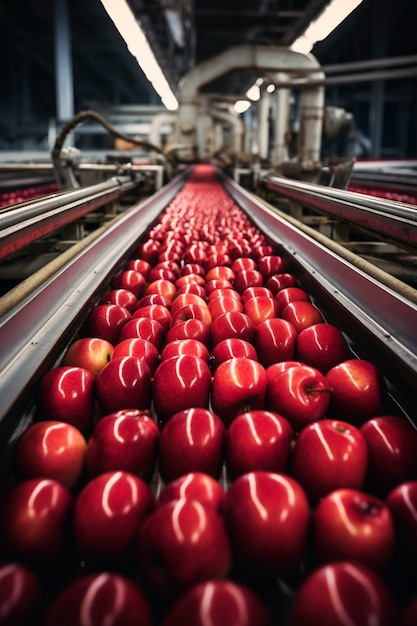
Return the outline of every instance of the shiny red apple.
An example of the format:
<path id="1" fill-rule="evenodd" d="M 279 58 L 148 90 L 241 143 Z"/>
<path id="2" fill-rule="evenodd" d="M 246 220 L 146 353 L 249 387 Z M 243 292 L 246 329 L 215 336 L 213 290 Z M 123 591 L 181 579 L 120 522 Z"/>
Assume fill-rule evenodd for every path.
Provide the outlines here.
<path id="1" fill-rule="evenodd" d="M 115 347 L 112 354 L 112 359 L 116 359 L 127 356 L 136 358 L 144 361 L 149 367 L 153 374 L 160 360 L 159 352 L 156 346 L 149 341 L 140 337 L 133 337 L 131 338 L 125 339 L 118 342 Z"/>
<path id="2" fill-rule="evenodd" d="M 326 323 L 320 323 L 308 327 L 301 331 L 297 336 L 296 349 L 296 358 L 301 361 L 318 369 L 325 374 L 329 369 L 350 358 L 350 350 L 346 339 L 341 331 L 337 327 L 332 324 Z"/>
<path id="3" fill-rule="evenodd" d="M 154 344 L 159 351 L 161 349 L 164 339 L 166 333 L 163 326 L 158 320 L 144 317 L 140 318 L 136 318 L 129 320 L 121 330 L 118 341 L 119 342 L 130 338 L 139 337 L 148 341 Z"/>
<path id="4" fill-rule="evenodd" d="M 258 361 L 258 357 L 255 348 L 247 341 L 234 337 L 236 338 L 225 339 L 216 344 L 211 353 L 211 364 L 213 371 L 223 362 L 231 358 L 239 357 L 243 358 L 245 357 L 253 360 Z"/>
<path id="5" fill-rule="evenodd" d="M 197 356 L 206 362 L 209 361 L 210 354 L 207 346 L 203 342 L 190 338 L 188 339 L 178 339 L 167 342 L 161 352 L 160 359 L 162 361 L 172 357 L 179 356 L 183 354 L 189 354 Z"/>
<path id="6" fill-rule="evenodd" d="M 206 506 L 210 506 L 220 513 L 222 512 L 223 505 L 225 497 L 225 490 L 218 480 L 211 475 L 200 471 L 193 471 L 182 474 L 177 478 L 169 481 L 166 485 L 164 485 L 158 496 L 157 503 L 158 506 L 181 498 L 197 500 Z"/>
<path id="7" fill-rule="evenodd" d="M 114 348 L 111 343 L 104 339 L 96 337 L 89 337 L 87 338 L 79 338 L 69 345 L 65 353 L 62 361 L 62 365 L 67 366 L 72 366 L 81 367 L 91 372 L 96 379 L 102 369 L 111 359 Z"/>
<path id="8" fill-rule="evenodd" d="M 210 330 L 210 342 L 212 347 L 224 339 L 232 338 L 236 337 L 252 343 L 255 335 L 255 325 L 252 319 L 243 312 L 235 311 L 230 311 L 217 316 L 212 322 Z"/>
<path id="9" fill-rule="evenodd" d="M 89 337 L 99 337 L 108 341 L 114 346 L 118 341 L 120 332 L 125 323 L 131 319 L 131 314 L 129 310 L 122 306 L 114 304 L 98 304 L 90 311 L 86 319 L 84 330 L 84 334 Z"/>
<path id="10" fill-rule="evenodd" d="M 176 324 L 168 330 L 165 341 L 167 343 L 180 339 L 195 339 L 207 346 L 209 342 L 210 331 L 206 324 L 202 321 L 197 319 L 189 319 Z"/>
<path id="11" fill-rule="evenodd" d="M 111 360 L 102 370 L 96 382 L 96 395 L 103 414 L 109 413 L 124 409 L 135 409 L 146 410 L 150 408 L 151 398 L 151 390 L 152 372 L 146 362 L 140 359 L 133 357 L 127 356 Z"/>
<path id="12" fill-rule="evenodd" d="M 417 557 L 417 480 L 410 480 L 395 486 L 386 496 L 385 501 L 391 512 L 395 523 L 398 550 L 400 558 L 406 557 L 409 562 L 413 564 L 414 570 Z"/>
<path id="13" fill-rule="evenodd" d="M 135 270 L 127 269 L 129 270 L 124 270 L 118 274 L 115 275 L 110 286 L 114 289 L 128 289 L 138 298 L 142 295 L 144 288 L 146 284 L 146 280 L 144 276 L 139 272 Z"/>
<path id="14" fill-rule="evenodd" d="M 7 561 L 0 564 L 0 623 L 4 626 L 29 626 L 32 624 L 37 623 L 43 599 L 43 592 L 41 583 L 37 574 L 26 566 L 16 561 Z"/>
<path id="15" fill-rule="evenodd" d="M 254 344 L 259 360 L 266 368 L 276 362 L 293 360 L 295 357 L 295 349 L 297 336 L 297 332 L 294 326 L 289 322 L 277 317 L 262 321 L 257 327 L 255 331 Z"/>
<path id="16" fill-rule="evenodd" d="M 126 308 L 129 312 L 133 311 L 137 303 L 137 299 L 133 292 L 127 289 L 120 288 L 118 289 L 111 289 L 104 294 L 103 295 L 100 300 L 100 304 L 114 304 Z"/>
<path id="17" fill-rule="evenodd" d="M 323 316 L 320 310 L 311 302 L 299 301 L 290 302 L 280 310 L 280 317 L 285 320 L 291 322 L 298 332 L 311 325 L 324 322 Z"/>

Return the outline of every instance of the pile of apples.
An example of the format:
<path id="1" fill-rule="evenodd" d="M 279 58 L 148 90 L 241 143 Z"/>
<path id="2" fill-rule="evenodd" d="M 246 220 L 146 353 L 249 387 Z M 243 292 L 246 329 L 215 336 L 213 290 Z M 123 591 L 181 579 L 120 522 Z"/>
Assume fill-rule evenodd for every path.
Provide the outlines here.
<path id="1" fill-rule="evenodd" d="M 96 305 L 59 363 L 41 378 L 36 401 L 36 418 L 16 440 L 13 479 L 0 499 L 0 624 L 55 626 L 413 626 L 417 625 L 417 432 L 411 422 L 393 406 L 384 380 L 374 362 L 355 356 L 348 338 L 324 314 L 290 271 L 287 263 L 226 193 L 210 165 L 198 165 L 176 198 L 169 204 Z"/>

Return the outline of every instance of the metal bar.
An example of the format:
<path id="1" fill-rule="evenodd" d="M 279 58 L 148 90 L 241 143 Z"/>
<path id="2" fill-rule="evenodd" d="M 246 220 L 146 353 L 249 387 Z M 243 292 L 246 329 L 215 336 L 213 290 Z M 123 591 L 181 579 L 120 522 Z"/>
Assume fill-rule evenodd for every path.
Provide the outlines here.
<path id="1" fill-rule="evenodd" d="M 313 295 L 321 302 L 325 302 L 334 319 L 348 324 L 349 332 L 353 341 L 366 346 L 366 350 L 380 367 L 382 371 L 404 397 L 410 396 L 415 388 L 417 377 L 417 305 L 359 269 L 296 226 L 296 221 L 273 209 L 238 186 L 234 181 L 226 180 L 225 186 L 236 202 L 247 212 L 258 227 L 281 248 Z"/>
<path id="2" fill-rule="evenodd" d="M 0 319 L 0 428 L 0 439 L 3 443 L 12 430 L 18 416 L 25 412 L 33 399 L 36 385 L 41 375 L 54 364 L 83 321 L 92 302 L 102 293 L 115 271 L 134 249 L 143 234 L 164 208 L 178 192 L 185 180 L 179 176 L 149 199 L 133 207 L 117 219 L 112 227 L 41 285 L 36 290 Z"/>
<path id="3" fill-rule="evenodd" d="M 261 185 L 267 189 L 283 195 L 317 211 L 351 223 L 371 231 L 379 235 L 384 235 L 397 244 L 411 249 L 415 251 L 417 247 L 417 215 L 415 206 L 386 200 L 362 194 L 295 181 L 273 176 L 266 176 L 261 181 Z"/>

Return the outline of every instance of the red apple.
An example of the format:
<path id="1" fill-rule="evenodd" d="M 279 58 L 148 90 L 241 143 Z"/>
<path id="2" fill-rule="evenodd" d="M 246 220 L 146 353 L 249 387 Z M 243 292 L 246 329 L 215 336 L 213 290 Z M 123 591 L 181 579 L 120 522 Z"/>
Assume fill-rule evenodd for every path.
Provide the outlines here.
<path id="1" fill-rule="evenodd" d="M 169 482 L 164 486 L 159 494 L 157 502 L 158 506 L 181 498 L 197 500 L 206 506 L 211 506 L 221 514 L 225 496 L 225 491 L 220 482 L 211 475 L 204 472 L 196 471 L 192 471 L 184 474 Z"/>
<path id="2" fill-rule="evenodd" d="M 290 302 L 281 310 L 280 314 L 281 318 L 292 323 L 296 329 L 298 333 L 305 328 L 311 325 L 324 322 L 324 319 L 319 309 L 311 302 L 299 301 L 293 301 L 295 302 Z"/>
<path id="3" fill-rule="evenodd" d="M 209 342 L 210 330 L 202 320 L 194 319 L 189 319 L 170 327 L 166 336 L 166 343 L 181 339 L 195 339 L 207 346 Z"/>
<path id="4" fill-rule="evenodd" d="M 276 362 L 283 361 L 288 361 L 294 359 L 297 334 L 295 327 L 290 323 L 280 318 L 274 317 L 263 321 L 256 326 L 254 341 L 255 348 L 258 355 L 259 360 L 265 368 Z"/>
<path id="5" fill-rule="evenodd" d="M 206 272 L 213 267 L 224 265 L 222 266 L 229 266 L 233 263 L 230 257 L 227 253 L 221 252 L 214 252 L 208 256 L 205 264 Z"/>
<path id="6" fill-rule="evenodd" d="M 72 517 L 72 531 L 75 547 L 79 555 L 89 563 L 112 564 L 124 563 L 128 557 L 133 544 L 134 536 L 138 527 L 152 511 L 155 505 L 155 499 L 153 493 L 147 483 L 132 473 L 123 471 L 111 471 L 99 475 L 89 480 L 75 498 L 74 509 Z"/>
<path id="7" fill-rule="evenodd" d="M 146 285 L 144 293 L 146 295 L 157 294 L 161 295 L 165 297 L 172 302 L 177 290 L 175 283 L 165 279 L 157 279 Z"/>
<path id="8" fill-rule="evenodd" d="M 325 374 L 329 369 L 350 358 L 350 352 L 348 344 L 343 334 L 337 327 L 332 324 L 326 323 L 320 323 L 308 327 L 301 331 L 297 336 L 296 349 L 296 358 L 301 361 L 318 369 Z"/>
<path id="9" fill-rule="evenodd" d="M 183 294 L 189 293 L 191 294 L 192 293 L 199 296 L 203 298 L 205 298 L 206 294 L 206 290 L 205 286 L 191 283 L 180 286 L 180 287 L 177 288 L 176 293 L 177 296 Z"/>
<path id="10" fill-rule="evenodd" d="M 179 262 L 169 259 L 165 260 L 163 260 L 158 262 L 153 268 L 155 270 L 165 269 L 173 273 L 175 278 L 180 275 L 181 270 Z M 151 283 L 151 279 L 147 279 L 150 281 Z"/>
<path id="11" fill-rule="evenodd" d="M 392 593 L 380 575 L 364 565 L 348 561 L 340 561 L 321 566 L 308 575 L 296 593 L 294 601 L 291 622 L 291 626 L 373 626 L 399 626 L 398 610 Z"/>
<path id="12" fill-rule="evenodd" d="M 239 271 L 251 269 L 257 269 L 257 265 L 256 261 L 252 258 L 248 257 L 238 257 L 232 262 L 231 266 L 232 270 L 236 273 Z"/>
<path id="13" fill-rule="evenodd" d="M 227 429 L 226 442 L 226 466 L 229 474 L 232 479 L 247 472 L 258 470 L 266 470 L 276 472 L 286 472 L 293 435 L 293 430 L 288 421 L 277 413 L 264 410 L 254 410 L 239 415 L 235 418 Z"/>
<path id="14" fill-rule="evenodd" d="M 251 286 L 244 290 L 241 295 L 241 299 L 244 304 L 249 300 L 253 298 L 261 296 L 264 297 L 268 297 L 274 300 L 274 297 L 272 293 L 267 287 L 263 286 Z"/>
<path id="15" fill-rule="evenodd" d="M 325 496 L 318 504 L 313 513 L 312 520 L 312 539 L 314 554 L 320 563 L 345 560 L 352 560 L 363 564 L 381 573 L 385 573 L 391 562 L 394 549 L 395 535 L 394 523 L 389 507 L 381 500 L 372 494 L 356 489 L 343 488 L 335 490 Z"/>
<path id="16" fill-rule="evenodd" d="M 17 442 L 15 450 L 15 466 L 19 476 L 23 479 L 41 477 L 52 478 L 64 484 L 70 489 L 76 485 L 84 469 L 87 449 L 87 442 L 81 431 L 71 424 L 57 421 L 44 420 L 32 424 L 23 432 Z"/>
<path id="17" fill-rule="evenodd" d="M 80 338 L 70 344 L 63 358 L 62 365 L 67 366 L 75 366 L 84 368 L 91 372 L 96 379 L 102 369 L 111 359 L 114 348 L 112 344 L 105 339 L 92 337 L 90 338 Z"/>
<path id="18" fill-rule="evenodd" d="M 329 404 L 330 393 L 329 386 L 324 375 L 318 369 L 305 365 L 289 368 L 268 380 L 266 402 L 269 409 L 284 416 L 297 432 L 310 423 L 324 418 Z"/>
<path id="19" fill-rule="evenodd" d="M 235 273 L 230 267 L 222 266 L 216 266 L 211 268 L 206 272 L 205 279 L 206 283 L 207 283 L 213 280 L 226 280 L 233 284 L 235 279 Z"/>
<path id="20" fill-rule="evenodd" d="M 213 347 L 222 340 L 235 337 L 245 340 L 252 344 L 255 334 L 255 325 L 252 319 L 243 312 L 232 311 L 221 314 L 213 320 L 210 330 L 210 342 Z"/>
<path id="21" fill-rule="evenodd" d="M 227 290 L 225 289 L 233 290 L 233 285 L 230 280 L 222 279 L 213 279 L 211 280 L 207 280 L 205 287 L 206 296 L 210 296 L 213 291 L 220 289 Z"/>
<path id="22" fill-rule="evenodd" d="M 234 581 L 212 580 L 196 585 L 182 595 L 169 609 L 162 622 L 162 626 L 176 626 L 183 625 L 192 626 L 223 625 L 232 626 L 267 626 L 271 623 L 265 603 L 250 588 Z"/>
<path id="23" fill-rule="evenodd" d="M 227 297 L 228 299 L 232 299 L 241 302 L 241 298 L 240 294 L 232 288 L 226 287 L 216 287 L 210 291 L 207 297 L 207 302 L 210 303 L 214 299 L 221 297 Z"/>
<path id="24" fill-rule="evenodd" d="M 266 372 L 268 377 L 268 381 L 272 380 L 274 377 L 292 367 L 304 366 L 303 362 L 290 360 L 291 361 L 285 361 L 274 363 L 266 368 Z"/>
<path id="25" fill-rule="evenodd" d="M 123 341 L 123 340 L 135 337 L 139 337 L 148 341 L 155 345 L 158 350 L 161 348 L 166 333 L 161 323 L 155 319 L 147 318 L 134 318 L 127 322 L 121 330 L 119 337 L 119 342 Z"/>
<path id="26" fill-rule="evenodd" d="M 59 366 L 47 371 L 41 379 L 38 392 L 37 402 L 38 408 L 43 419 L 67 422 L 84 431 L 91 425 L 95 416 L 94 393 L 95 380 L 93 374 L 84 368 L 71 366 Z"/>
<path id="27" fill-rule="evenodd" d="M 263 286 L 264 282 L 263 276 L 259 270 L 253 269 L 248 269 L 236 273 L 233 283 L 234 288 L 238 293 L 242 294 L 247 288 L 257 286 Z"/>
<path id="28" fill-rule="evenodd" d="M 293 286 L 295 287 L 289 287 L 279 290 L 275 296 L 275 298 L 279 305 L 281 311 L 291 302 L 296 302 L 300 301 L 307 302 L 311 302 L 310 296 L 308 294 L 305 290 L 299 287 Z"/>
<path id="29" fill-rule="evenodd" d="M 11 561 L 0 564 L 0 623 L 4 626 L 30 626 L 30 624 L 37 623 L 42 600 L 42 589 L 40 580 L 36 574 L 24 565 L 20 563 Z"/>
<path id="30" fill-rule="evenodd" d="M 143 291 L 146 284 L 146 280 L 144 276 L 140 272 L 133 270 L 123 270 L 123 271 L 115 275 L 112 281 L 111 285 L 113 289 L 128 289 L 138 298 L 140 297 Z"/>
<path id="31" fill-rule="evenodd" d="M 160 434 L 159 455 L 159 470 L 164 481 L 168 482 L 177 478 L 183 474 L 194 471 L 204 472 L 216 478 L 219 477 L 223 460 L 223 456 L 226 432 L 224 424 L 217 415 L 205 408 L 194 407 L 174 413 L 163 427 Z"/>
<path id="32" fill-rule="evenodd" d="M 149 482 L 152 478 L 156 461 L 159 442 L 159 429 L 155 421 L 148 415 L 133 409 L 125 409 L 105 416 L 97 422 L 89 438 L 86 456 L 86 464 L 88 475 L 92 477 L 105 472 L 119 470 L 130 472 Z"/>
<path id="33" fill-rule="evenodd" d="M 216 318 L 220 315 L 229 311 L 243 311 L 243 306 L 239 298 L 227 295 L 223 296 L 224 295 L 213 298 L 211 298 L 208 303 L 208 308 L 210 312 L 212 319 Z M 231 293 L 237 293 L 231 290 L 225 290 Z"/>
<path id="34" fill-rule="evenodd" d="M 280 274 L 286 272 L 287 268 L 286 263 L 282 256 L 276 255 L 266 255 L 258 259 L 257 264 L 257 269 L 260 271 L 266 281 L 271 275 Z"/>
<path id="35" fill-rule="evenodd" d="M 383 494 L 401 483 L 417 478 L 417 429 L 405 418 L 392 415 L 383 415 L 369 419 L 359 428 L 367 441 L 369 455 L 368 470 L 368 477 L 373 489 Z"/>
<path id="36" fill-rule="evenodd" d="M 279 310 L 279 305 L 275 300 L 267 296 L 259 296 L 248 299 L 244 304 L 244 313 L 251 318 L 257 327 L 262 322 L 268 319 L 278 318 Z"/>
<path id="37" fill-rule="evenodd" d="M 126 263 L 125 270 L 134 270 L 141 273 L 146 279 L 151 268 L 151 264 L 144 259 L 136 258 L 130 260 Z"/>
<path id="38" fill-rule="evenodd" d="M 211 364 L 213 370 L 217 368 L 219 364 L 231 358 L 240 357 L 245 357 L 253 360 L 258 361 L 258 357 L 255 348 L 248 342 L 242 339 L 234 338 L 226 339 L 219 342 L 213 349 L 211 355 Z"/>
<path id="39" fill-rule="evenodd" d="M 289 287 L 293 287 L 298 286 L 298 282 L 296 278 L 293 274 L 286 272 L 282 273 L 273 275 L 266 280 L 265 286 L 275 295 L 282 289 Z"/>
<path id="40" fill-rule="evenodd" d="M 148 318 L 156 320 L 163 326 L 165 335 L 169 328 L 172 320 L 172 315 L 169 309 L 163 305 L 157 304 L 150 304 L 135 309 L 132 315 L 133 319 L 140 318 Z"/>
<path id="41" fill-rule="evenodd" d="M 263 408 L 267 389 L 267 376 L 265 370 L 261 364 L 255 360 L 243 357 L 236 357 L 221 363 L 214 372 L 212 385 L 211 402 L 214 411 L 227 425 L 238 415 L 246 411 Z"/>
<path id="42" fill-rule="evenodd" d="M 174 315 L 176 311 L 186 305 L 191 304 L 196 304 L 203 307 L 207 308 L 207 303 L 203 297 L 193 293 L 181 293 L 176 296 L 172 302 L 171 307 L 171 314 Z"/>
<path id="43" fill-rule="evenodd" d="M 382 406 L 383 388 L 383 381 L 378 369 L 372 362 L 362 359 L 349 359 L 331 368 L 326 374 L 328 385 L 332 390 L 329 408 L 329 415 L 359 424 L 379 414 Z"/>
<path id="44" fill-rule="evenodd" d="M 171 301 L 167 297 L 157 293 L 152 293 L 154 294 L 149 294 L 142 297 L 137 301 L 134 310 L 135 310 L 141 307 L 150 305 L 155 304 L 162 305 L 170 310 L 171 306 Z"/>
<path id="45" fill-rule="evenodd" d="M 91 337 L 99 337 L 108 341 L 113 345 L 117 343 L 120 332 L 125 323 L 131 319 L 131 314 L 127 308 L 114 304 L 99 304 L 90 311 L 87 317 L 85 325 L 85 335 Z"/>
<path id="46" fill-rule="evenodd" d="M 210 354 L 208 348 L 204 343 L 195 339 L 178 339 L 166 343 L 161 353 L 160 357 L 161 361 L 165 360 L 172 357 L 179 356 L 182 354 L 189 354 L 197 356 L 206 362 L 209 362 Z"/>
<path id="47" fill-rule="evenodd" d="M 154 373 L 153 386 L 153 402 L 158 419 L 164 422 L 179 411 L 194 407 L 206 408 L 208 404 L 211 381 L 211 372 L 207 362 L 194 355 L 188 354 L 183 354 L 177 357 L 172 357 L 161 362 Z"/>
<path id="48" fill-rule="evenodd" d="M 137 299 L 133 292 L 127 289 L 120 289 L 112 289 L 108 291 L 102 296 L 100 300 L 100 304 L 114 304 L 126 308 L 129 312 L 133 311 L 137 302 Z"/>
<path id="49" fill-rule="evenodd" d="M 172 326 L 178 323 L 180 323 L 189 319 L 198 319 L 204 322 L 209 329 L 212 323 L 212 318 L 209 310 L 207 304 L 201 305 L 193 303 L 189 303 L 179 308 L 172 313 L 172 319 L 171 324 Z"/>
<path id="50" fill-rule="evenodd" d="M 2 547 L 2 553 L 11 557 L 36 566 L 50 564 L 57 561 L 62 554 L 68 541 L 67 526 L 73 503 L 73 497 L 69 489 L 62 483 L 50 478 L 34 478 L 16 483 L 3 494 L 0 503 L 0 543 Z"/>
<path id="51" fill-rule="evenodd" d="M 205 285 L 205 281 L 204 277 L 199 274 L 186 274 L 176 279 L 175 284 L 176 288 L 178 289 L 185 285 L 190 284 L 194 284 L 198 285 L 203 286 Z"/>
<path id="52" fill-rule="evenodd" d="M 227 492 L 224 507 L 224 517 L 237 564 L 253 576 L 258 573 L 279 574 L 295 572 L 300 564 L 305 551 L 310 512 L 307 498 L 301 486 L 291 477 L 283 474 L 266 471 L 253 471 L 236 478 L 231 484 Z"/>
<path id="53" fill-rule="evenodd" d="M 176 274 L 171 270 L 166 267 L 158 265 L 151 269 L 148 275 L 147 279 L 149 283 L 159 279 L 163 279 L 171 281 L 174 284 L 176 279 Z"/>
<path id="54" fill-rule="evenodd" d="M 291 474 L 305 489 L 312 502 L 316 502 L 322 497 L 336 489 L 343 488 L 362 489 L 365 481 L 368 461 L 368 452 L 365 439 L 360 430 L 351 424 L 337 420 L 326 419 L 319 422 L 314 422 L 304 427 L 297 437 L 292 454 L 291 465 Z"/>
<path id="55" fill-rule="evenodd" d="M 203 265 L 202 264 L 194 263 L 185 263 L 180 270 L 180 275 L 197 274 L 204 276 L 205 274 L 205 269 Z"/>
<path id="56" fill-rule="evenodd" d="M 417 557 L 417 480 L 410 480 L 394 487 L 387 495 L 385 501 L 392 514 L 396 528 L 397 544 L 401 558 L 405 555 L 413 564 L 414 568 Z"/>
<path id="57" fill-rule="evenodd" d="M 101 571 L 88 574 L 71 582 L 59 592 L 47 608 L 42 622 L 42 626 L 92 626 L 102 626 L 106 624 L 113 626 L 152 626 L 154 622 L 150 604 L 143 591 L 135 582 L 120 574 L 111 572 Z"/>
<path id="58" fill-rule="evenodd" d="M 115 347 L 112 354 L 112 359 L 115 359 L 128 356 L 143 360 L 149 367 L 153 374 L 160 360 L 158 348 L 148 340 L 137 337 L 121 340 Z"/>
<path id="59" fill-rule="evenodd" d="M 221 516 L 210 506 L 205 506 L 196 500 L 179 499 L 160 506 L 139 526 L 136 537 L 136 551 L 140 569 L 149 585 L 159 594 L 166 597 L 174 597 L 197 583 L 209 580 L 227 578 L 231 569 L 231 551 L 228 537 Z"/>
<path id="60" fill-rule="evenodd" d="M 141 243 L 135 252 L 135 255 L 141 259 L 148 262 L 152 267 L 157 261 L 161 245 L 159 242 L 152 238 L 148 238 L 147 240 Z"/>
<path id="61" fill-rule="evenodd" d="M 96 382 L 96 395 L 103 414 L 109 413 L 123 409 L 135 409 L 146 410 L 150 408 L 151 398 L 151 387 L 152 373 L 146 362 L 138 358 L 126 356 L 111 360 L 102 370 Z"/>

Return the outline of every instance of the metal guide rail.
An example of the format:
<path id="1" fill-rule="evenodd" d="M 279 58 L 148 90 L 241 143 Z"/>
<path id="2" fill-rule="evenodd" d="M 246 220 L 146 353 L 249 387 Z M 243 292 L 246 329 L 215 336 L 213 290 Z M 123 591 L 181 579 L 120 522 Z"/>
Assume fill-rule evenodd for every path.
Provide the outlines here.
<path id="1" fill-rule="evenodd" d="M 400 246 L 413 251 L 417 250 L 417 213 L 414 205 L 391 201 L 340 189 L 330 188 L 270 175 L 267 175 L 260 180 L 261 187 L 279 194 L 316 211 L 363 228 Z"/>

